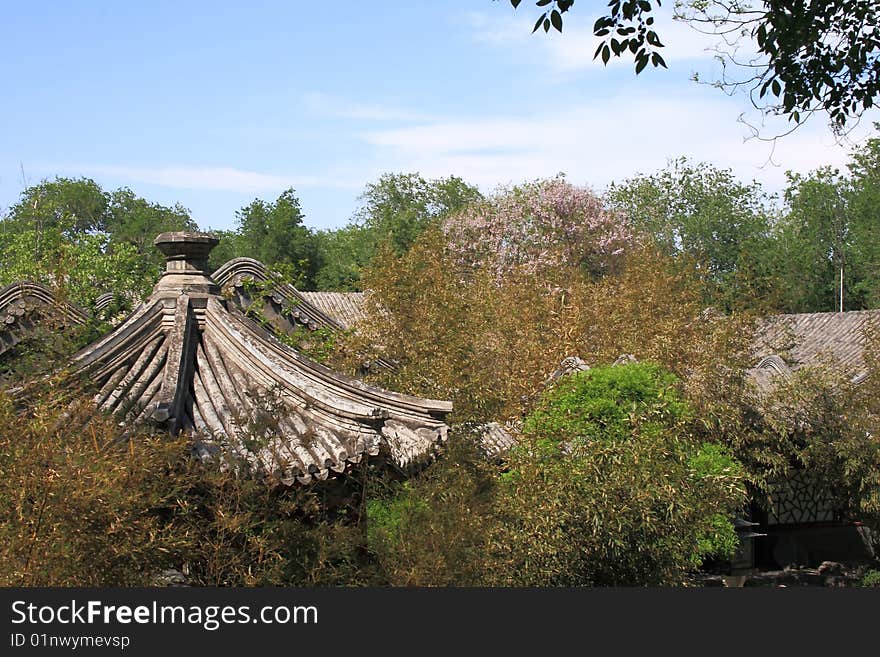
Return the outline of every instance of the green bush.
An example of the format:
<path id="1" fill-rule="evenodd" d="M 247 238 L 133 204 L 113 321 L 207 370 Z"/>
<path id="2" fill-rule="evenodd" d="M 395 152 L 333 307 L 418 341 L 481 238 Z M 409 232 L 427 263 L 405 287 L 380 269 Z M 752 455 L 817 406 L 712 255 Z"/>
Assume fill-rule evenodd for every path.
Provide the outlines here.
<path id="1" fill-rule="evenodd" d="M 880 588 L 880 570 L 870 570 L 864 575 L 861 583 L 863 587 Z"/>
<path id="2" fill-rule="evenodd" d="M 736 544 L 730 518 L 746 501 L 740 466 L 721 447 L 699 443 L 690 433 L 691 411 L 675 389 L 676 378 L 654 365 L 640 363 L 600 367 L 564 378 L 553 387 L 526 421 L 523 445 L 511 455 L 510 469 L 496 501 L 500 520 L 493 543 L 497 548 L 494 577 L 497 583 L 517 585 L 658 585 L 678 583 L 709 554 L 731 553 Z"/>
<path id="3" fill-rule="evenodd" d="M 367 504 L 367 530 L 369 559 L 374 569 L 375 585 L 416 586 L 483 585 L 487 582 L 490 530 L 495 520 L 492 507 L 498 472 L 475 449 L 471 434 L 460 428 L 452 434 L 441 458 L 427 469 L 405 482 L 372 480 L 373 495 Z"/>
<path id="4" fill-rule="evenodd" d="M 626 365 L 599 367 L 565 377 L 556 384 L 542 405 L 529 415 L 523 427 L 526 433 L 551 437 L 555 440 L 574 441 L 581 443 L 592 441 L 619 441 L 631 437 L 634 425 L 639 424 L 642 430 L 653 430 L 686 418 L 690 414 L 687 404 L 680 399 L 674 387 L 677 381 L 675 375 L 663 371 L 655 364 L 642 363 Z"/>

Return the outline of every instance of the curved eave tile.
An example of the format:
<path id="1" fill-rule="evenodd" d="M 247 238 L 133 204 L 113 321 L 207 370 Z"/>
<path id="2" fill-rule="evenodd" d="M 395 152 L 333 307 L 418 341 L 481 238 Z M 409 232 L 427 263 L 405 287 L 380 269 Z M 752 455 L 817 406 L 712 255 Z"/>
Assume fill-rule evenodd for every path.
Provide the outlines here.
<path id="1" fill-rule="evenodd" d="M 277 445 L 269 458 L 273 470 L 282 470 L 284 477 L 325 477 L 329 471 L 342 471 L 349 464 L 358 462 L 364 453 L 376 454 L 383 443 L 397 467 L 407 468 L 432 455 L 435 446 L 446 438 L 447 427 L 441 418 L 452 409 L 449 403 L 401 395 L 370 386 L 332 371 L 306 358 L 275 339 L 259 325 L 236 313 L 229 313 L 218 300 L 208 301 L 204 332 L 204 352 L 200 352 L 197 368 L 202 382 L 214 398 L 222 397 L 232 416 L 252 418 L 257 414 L 252 401 L 262 395 L 278 394 L 283 405 L 276 433 L 289 443 L 285 448 L 291 456 L 290 463 L 285 463 L 277 456 L 285 451 L 284 445 Z M 226 436 L 243 434 L 245 428 L 229 417 L 222 418 L 215 405 L 206 414 L 216 416 Z"/>

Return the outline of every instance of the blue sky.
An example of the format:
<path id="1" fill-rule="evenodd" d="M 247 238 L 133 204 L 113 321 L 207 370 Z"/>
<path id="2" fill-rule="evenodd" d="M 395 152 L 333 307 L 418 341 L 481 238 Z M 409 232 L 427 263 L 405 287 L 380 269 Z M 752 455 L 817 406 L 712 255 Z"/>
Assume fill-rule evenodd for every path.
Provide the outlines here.
<path id="1" fill-rule="evenodd" d="M 604 66 L 591 60 L 596 43 L 588 30 L 604 2 L 579 2 L 569 14 L 563 35 L 529 34 L 538 10 L 528 0 L 515 12 L 506 0 L 338 0 L 334 2 L 123 2 L 27 0 L 0 4 L 0 89 L 0 209 L 14 203 L 25 185 L 56 176 L 91 177 L 108 190 L 126 186 L 148 199 L 168 205 L 182 202 L 203 228 L 234 228 L 235 211 L 257 197 L 271 200 L 292 185 L 301 201 L 309 227 L 338 228 L 352 216 L 364 187 L 385 172 L 417 171 L 427 178 L 455 174 L 490 192 L 495 186 L 565 173 L 570 181 L 602 190 L 612 181 L 661 168 L 669 158 L 684 156 L 733 169 L 743 180 L 759 179 L 770 191 L 783 187 L 785 169 L 805 172 L 824 164 L 844 166 L 850 146 L 837 144 L 820 117 L 772 146 L 746 138 L 750 131 L 736 119 L 749 109 L 748 101 L 690 81 L 692 72 L 712 75 L 711 40 L 661 16 L 659 29 L 670 70 L 647 70 L 636 78 L 630 61 Z M 856 143 L 868 135 L 873 114 L 851 136 Z"/>

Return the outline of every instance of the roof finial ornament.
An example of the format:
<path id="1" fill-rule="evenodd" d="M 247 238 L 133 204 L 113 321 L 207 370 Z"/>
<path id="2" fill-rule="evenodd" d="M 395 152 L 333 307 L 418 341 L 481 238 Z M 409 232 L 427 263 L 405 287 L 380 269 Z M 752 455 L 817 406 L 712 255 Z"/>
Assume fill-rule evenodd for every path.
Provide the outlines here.
<path id="1" fill-rule="evenodd" d="M 165 232 L 156 237 L 154 244 L 166 258 L 166 269 L 153 292 L 158 293 L 167 291 L 179 294 L 209 294 L 216 295 L 220 293 L 219 288 L 208 274 L 208 256 L 220 240 L 206 233 L 188 232 Z"/>

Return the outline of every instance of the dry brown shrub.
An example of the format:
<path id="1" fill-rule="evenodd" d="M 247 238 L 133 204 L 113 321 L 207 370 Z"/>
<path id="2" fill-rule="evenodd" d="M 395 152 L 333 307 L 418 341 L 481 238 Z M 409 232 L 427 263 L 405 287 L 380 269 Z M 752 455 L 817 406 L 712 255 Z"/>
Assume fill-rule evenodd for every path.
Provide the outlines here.
<path id="1" fill-rule="evenodd" d="M 380 372 L 379 382 L 408 393 L 452 399 L 455 405 L 454 421 L 480 421 L 521 416 L 532 407 L 550 375 L 566 356 L 578 356 L 590 364 L 612 362 L 624 353 L 657 363 L 700 388 L 727 369 L 744 364 L 751 331 L 748 315 L 723 316 L 704 312 L 702 284 L 692 269 L 680 266 L 650 246 L 637 247 L 626 255 L 622 273 L 595 279 L 576 266 L 549 266 L 538 273 L 514 268 L 499 279 L 491 267 L 465 271 L 455 269 L 442 230 L 429 228 L 406 255 L 383 254 L 364 278 L 371 291 L 372 319 L 345 345 L 350 367 L 363 360 L 382 356 L 400 364 L 395 372 Z"/>
<path id="2" fill-rule="evenodd" d="M 158 433 L 141 432 L 121 438 L 122 429 L 114 419 L 96 415 L 90 402 L 53 403 L 49 393 L 28 409 L 17 408 L 9 397 L 0 394 L 0 560 L 5 565 L 0 574 L 0 586 L 115 586 L 150 585 L 158 574 L 170 568 L 183 572 L 192 585 L 262 585 L 354 581 L 354 558 L 351 554 L 358 533 L 344 525 L 335 526 L 324 517 L 316 490 L 285 490 L 261 478 L 193 458 L 191 441 Z"/>

